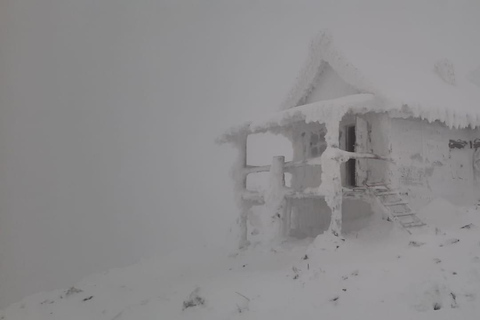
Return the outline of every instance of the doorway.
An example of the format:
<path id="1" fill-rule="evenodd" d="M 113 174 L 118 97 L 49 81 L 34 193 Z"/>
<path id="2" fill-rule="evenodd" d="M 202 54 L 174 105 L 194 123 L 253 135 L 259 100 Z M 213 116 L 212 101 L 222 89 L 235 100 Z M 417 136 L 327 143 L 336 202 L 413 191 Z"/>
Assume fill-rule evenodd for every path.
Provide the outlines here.
<path id="1" fill-rule="evenodd" d="M 346 127 L 345 133 L 345 150 L 349 152 L 355 152 L 356 136 L 356 129 L 355 125 L 351 125 Z M 346 182 L 347 186 L 356 186 L 356 159 L 349 159 L 346 163 L 345 168 L 346 178 Z"/>

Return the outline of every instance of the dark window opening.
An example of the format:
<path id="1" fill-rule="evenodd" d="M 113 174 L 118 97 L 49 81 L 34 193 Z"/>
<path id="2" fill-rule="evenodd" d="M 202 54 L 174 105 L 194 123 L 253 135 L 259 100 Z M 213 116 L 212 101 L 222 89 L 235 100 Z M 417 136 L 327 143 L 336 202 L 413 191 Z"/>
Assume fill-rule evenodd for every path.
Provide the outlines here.
<path id="1" fill-rule="evenodd" d="M 349 159 L 346 163 L 346 182 L 348 186 L 356 186 L 356 160 L 354 159 Z M 351 152 L 355 152 L 356 137 L 356 133 L 355 126 L 350 126 L 346 127 L 346 146 L 345 144 L 346 151 Z"/>

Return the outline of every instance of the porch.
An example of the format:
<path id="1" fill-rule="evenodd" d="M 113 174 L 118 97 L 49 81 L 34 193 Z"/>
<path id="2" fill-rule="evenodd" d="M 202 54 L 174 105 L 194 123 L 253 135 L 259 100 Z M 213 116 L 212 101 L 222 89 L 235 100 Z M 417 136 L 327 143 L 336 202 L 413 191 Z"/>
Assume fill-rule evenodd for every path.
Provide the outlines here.
<path id="1" fill-rule="evenodd" d="M 239 225 L 240 232 L 239 247 L 248 246 L 248 233 L 247 223 L 248 215 L 253 206 L 264 206 L 271 223 L 270 237 L 272 240 L 282 238 L 289 234 L 292 224 L 292 206 L 299 205 L 303 206 L 308 202 L 316 202 L 316 205 L 312 205 L 313 211 L 325 211 L 329 216 L 328 232 L 338 236 L 342 233 L 342 207 L 345 200 L 362 200 L 366 194 L 366 189 L 357 187 L 352 181 L 351 161 L 370 160 L 391 161 L 389 158 L 368 152 L 358 152 L 355 141 L 349 144 L 342 143 L 340 138 L 343 127 L 342 120 L 346 114 L 368 104 L 374 103 L 374 95 L 360 94 L 332 100 L 318 102 L 277 113 L 272 118 L 243 125 L 232 130 L 223 136 L 223 142 L 229 142 L 236 147 L 238 154 L 233 169 L 234 186 L 237 204 L 240 210 Z M 312 126 L 321 131 L 322 146 L 317 147 L 304 158 L 295 157 L 290 161 L 285 161 L 285 156 L 274 156 L 270 165 L 255 166 L 247 164 L 247 144 L 249 135 L 257 133 L 270 132 L 276 134 L 288 135 L 295 149 L 295 138 L 303 139 L 305 132 L 291 133 L 303 126 Z M 293 179 L 299 180 L 298 170 L 303 171 L 303 176 L 313 173 L 321 175 L 321 179 L 317 179 L 319 184 L 312 186 L 297 183 L 293 186 L 286 186 L 285 174 L 290 173 Z M 261 192 L 247 189 L 247 176 L 267 172 L 268 185 L 265 191 Z"/>

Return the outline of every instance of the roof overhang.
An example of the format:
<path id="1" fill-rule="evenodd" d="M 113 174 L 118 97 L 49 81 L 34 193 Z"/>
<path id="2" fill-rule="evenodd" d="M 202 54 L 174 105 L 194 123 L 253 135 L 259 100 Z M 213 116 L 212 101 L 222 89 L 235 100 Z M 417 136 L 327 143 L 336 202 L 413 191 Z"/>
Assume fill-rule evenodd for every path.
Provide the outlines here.
<path id="1" fill-rule="evenodd" d="M 381 104 L 373 94 L 356 94 L 335 99 L 320 101 L 278 112 L 268 117 L 245 123 L 230 129 L 221 136 L 217 141 L 220 143 L 235 141 L 237 136 L 259 133 L 272 132 L 277 133 L 282 131 L 286 128 L 299 122 L 310 123 L 314 122 L 323 123 L 334 121 L 340 121 L 343 116 L 348 112 L 359 113 L 365 113 L 374 110 L 385 111 L 381 109 Z"/>

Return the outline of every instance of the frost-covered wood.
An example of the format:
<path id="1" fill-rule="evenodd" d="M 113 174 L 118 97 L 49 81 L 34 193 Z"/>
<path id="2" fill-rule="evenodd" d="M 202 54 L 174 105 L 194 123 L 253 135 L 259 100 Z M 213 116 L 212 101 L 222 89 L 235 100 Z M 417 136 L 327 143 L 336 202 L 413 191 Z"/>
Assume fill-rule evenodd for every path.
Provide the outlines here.
<path id="1" fill-rule="evenodd" d="M 478 178 L 480 170 L 480 154 L 473 142 L 480 139 L 480 112 L 477 105 L 473 106 L 471 101 L 480 101 L 480 94 L 475 93 L 479 99 L 472 99 L 471 91 L 464 96 L 452 91 L 459 89 L 463 84 L 455 75 L 451 61 L 440 61 L 430 73 L 430 77 L 435 80 L 433 86 L 449 94 L 439 94 L 444 98 L 433 103 L 435 97 L 422 96 L 423 87 L 415 87 L 412 96 L 398 97 L 380 89 L 382 83 L 372 84 L 333 44 L 333 38 L 327 33 L 322 33 L 312 44 L 310 55 L 281 111 L 263 118 L 258 118 L 225 132 L 218 142 L 237 142 L 238 137 L 246 137 L 250 134 L 268 132 L 285 135 L 290 139 L 293 149 L 293 160 L 285 163 L 282 157 L 275 157 L 272 163 L 260 166 L 247 166 L 245 162 L 238 166 L 237 189 L 242 191 L 240 195 L 242 212 L 248 212 L 253 204 L 264 203 L 265 213 L 271 219 L 270 230 L 274 239 L 285 231 L 281 224 L 288 226 L 290 219 L 288 210 L 293 210 L 293 221 L 297 221 L 299 216 L 313 212 L 331 215 L 328 233 L 339 237 L 342 233 L 342 218 L 348 219 L 355 207 L 350 200 L 343 204 L 344 193 L 351 198 L 366 198 L 369 192 L 354 192 L 357 188 L 381 184 L 401 190 L 413 197 L 418 193 L 425 199 L 429 199 L 429 194 L 456 195 L 453 188 L 466 195 L 465 187 L 470 187 L 469 193 L 478 195 Z M 268 172 L 269 183 L 264 192 L 255 193 L 246 190 L 243 182 L 247 175 Z M 451 139 L 470 141 L 470 148 L 453 149 L 448 146 Z M 291 173 L 291 188 L 285 188 L 284 172 Z M 240 220 L 241 230 L 245 229 L 246 220 Z M 435 76 L 434 71 L 445 82 L 447 86 Z"/>
<path id="2" fill-rule="evenodd" d="M 232 175 L 234 182 L 234 191 L 236 203 L 240 211 L 239 217 L 237 221 L 239 229 L 238 230 L 239 233 L 238 238 L 239 248 L 242 249 L 248 246 L 247 227 L 247 220 L 248 214 L 253 204 L 249 201 L 245 201 L 242 196 L 246 189 L 246 182 L 247 176 L 244 171 L 247 161 L 247 134 L 236 135 L 235 140 L 232 140 L 233 144 L 237 151 L 237 157 L 232 169 Z"/>
<path id="3" fill-rule="evenodd" d="M 327 143 L 327 148 L 320 157 L 322 168 L 322 182 L 318 191 L 325 194 L 325 201 L 332 211 L 331 222 L 329 228 L 329 232 L 335 236 L 341 235 L 342 229 L 342 204 L 343 190 L 341 182 L 341 176 L 340 167 L 341 159 L 335 156 L 338 150 L 339 136 L 339 125 L 340 119 L 332 119 L 333 121 L 327 124 L 326 128 L 327 128 L 325 139 Z"/>
<path id="4" fill-rule="evenodd" d="M 264 204 L 264 200 L 263 195 L 259 192 L 258 192 L 246 190 L 244 191 L 243 191 L 241 196 L 243 201 L 248 201 L 252 203 L 252 204 L 259 205 Z"/>
<path id="5" fill-rule="evenodd" d="M 360 153 L 367 153 L 369 141 L 369 136 L 368 123 L 365 119 L 360 116 L 356 116 L 355 131 L 356 139 L 355 152 Z M 364 185 L 368 180 L 368 162 L 364 159 L 356 158 L 356 164 L 357 168 L 356 173 L 356 180 L 359 185 Z"/>
<path id="6" fill-rule="evenodd" d="M 286 200 L 285 196 L 288 191 L 285 187 L 284 170 L 284 164 L 285 160 L 284 156 L 277 156 L 273 158 L 269 174 L 269 188 L 265 192 L 264 198 L 265 202 L 265 208 L 268 215 L 270 216 L 272 225 L 271 230 L 270 239 L 274 240 L 279 238 L 283 235 L 285 218 Z"/>
<path id="7" fill-rule="evenodd" d="M 363 153 L 351 152 L 340 149 L 336 147 L 331 147 L 330 154 L 333 158 L 339 161 L 344 162 L 350 159 L 371 159 L 387 161 L 394 161 L 389 157 L 381 156 L 376 154 L 370 153 Z M 322 162 L 321 157 L 310 159 L 310 160 L 306 161 L 306 164 L 311 165 L 321 165 Z"/>
<path id="8" fill-rule="evenodd" d="M 257 119 L 232 128 L 227 131 L 217 139 L 218 143 L 234 142 L 237 135 L 260 133 L 275 130 L 281 130 L 286 127 L 299 123 L 323 123 L 331 121 L 332 117 L 340 119 L 347 113 L 356 110 L 381 110 L 382 106 L 373 94 L 355 94 L 352 95 L 330 100 L 319 101 L 306 105 L 276 113 L 268 117 Z"/>
<path id="9" fill-rule="evenodd" d="M 320 157 L 319 157 L 308 160 L 302 161 L 293 161 L 285 162 L 283 167 L 285 172 L 289 172 L 289 169 L 305 166 L 307 165 L 312 166 L 320 166 L 320 160 L 319 162 Z M 247 174 L 255 173 L 266 172 L 270 171 L 271 166 L 270 165 L 267 165 L 263 166 L 247 166 L 243 171 Z"/>

